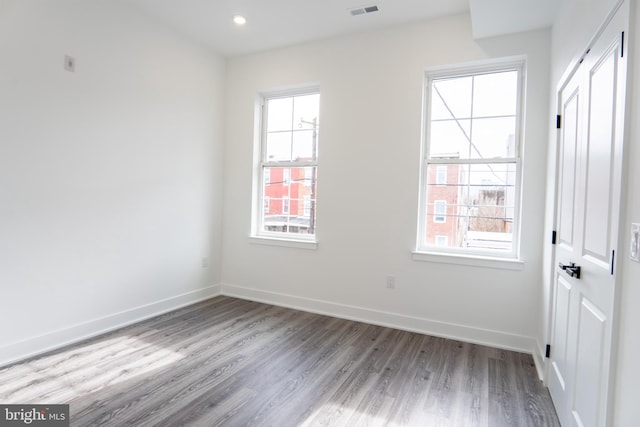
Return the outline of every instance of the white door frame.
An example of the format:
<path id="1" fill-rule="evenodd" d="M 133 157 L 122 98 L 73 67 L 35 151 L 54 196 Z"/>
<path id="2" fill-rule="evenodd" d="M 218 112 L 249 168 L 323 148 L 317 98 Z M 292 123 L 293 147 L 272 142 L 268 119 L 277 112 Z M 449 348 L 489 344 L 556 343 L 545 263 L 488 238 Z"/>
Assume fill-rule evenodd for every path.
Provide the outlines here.
<path id="1" fill-rule="evenodd" d="M 565 71 L 560 79 L 555 91 L 556 101 L 555 110 L 557 115 L 561 115 L 562 111 L 561 99 L 559 95 L 575 74 L 586 55 L 618 12 L 624 13 L 625 27 L 629 28 L 630 11 L 629 0 L 618 0 L 589 41 L 587 46 Z M 613 406 L 615 374 L 615 363 L 617 352 L 620 296 L 620 292 L 614 291 L 614 301 L 612 317 L 612 332 L 608 376 L 606 380 L 608 387 L 606 414 L 606 425 L 613 425 Z M 547 321 L 545 333 L 547 344 L 553 342 L 555 295 L 553 291 L 556 273 L 555 268 L 556 247 L 554 244 L 547 255 L 546 261 L 549 266 L 547 281 L 550 296 L 545 308 L 545 314 Z M 553 169 L 554 173 L 552 219 L 552 230 L 555 230 L 558 218 L 558 204 L 560 156 L 561 129 L 558 128 L 555 135 L 554 146 L 555 155 Z M 615 254 L 621 254 L 620 242 L 624 242 L 621 218 L 624 210 L 621 205 L 618 216 L 618 229 L 616 233 L 618 237 L 618 246 Z M 628 123 L 629 118 L 626 113 L 630 107 L 625 102 L 624 121 L 623 153 L 627 151 Z M 621 282 L 619 262 L 615 260 L 614 265 L 615 272 L 614 279 L 614 290 L 618 288 Z M 551 365 L 548 358 L 544 361 L 543 379 L 546 384 L 549 378 Z M 622 176 L 626 175 L 627 162 L 622 161 Z M 627 55 L 628 49 L 624 45 L 624 54 Z M 628 74 L 625 79 L 628 83 Z M 624 181 L 621 186 L 624 190 Z"/>

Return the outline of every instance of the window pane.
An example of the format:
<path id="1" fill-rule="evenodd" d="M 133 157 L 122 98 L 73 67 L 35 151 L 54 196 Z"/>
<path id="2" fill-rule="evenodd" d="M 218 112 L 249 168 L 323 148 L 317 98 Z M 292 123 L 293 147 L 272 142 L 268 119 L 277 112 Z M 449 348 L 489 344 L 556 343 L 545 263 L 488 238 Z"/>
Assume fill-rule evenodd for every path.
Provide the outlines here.
<path id="1" fill-rule="evenodd" d="M 265 161 L 287 161 L 291 160 L 291 148 L 292 132 L 276 132 L 267 134 L 266 153 Z"/>
<path id="2" fill-rule="evenodd" d="M 474 77 L 473 104 L 473 117 L 510 116 L 515 116 L 517 108 L 517 91 L 518 87 L 517 83 L 518 71 L 503 72 L 480 75 Z"/>
<path id="3" fill-rule="evenodd" d="M 472 137 L 473 144 L 470 157 L 487 159 L 499 157 L 515 157 L 515 138 L 516 122 L 515 117 L 505 117 L 503 118 L 491 118 L 477 119 L 473 120 Z"/>
<path id="4" fill-rule="evenodd" d="M 503 251 L 511 251 L 516 191 L 516 164 L 447 164 L 447 186 L 437 185 L 438 170 L 442 165 L 429 164 L 427 170 L 427 199 L 425 221 L 426 234 L 424 244 L 429 245 L 442 245 L 442 236 L 446 237 L 448 247 L 467 248 Z"/>
<path id="5" fill-rule="evenodd" d="M 267 132 L 289 130 L 293 129 L 293 98 L 277 98 L 267 100 Z"/>
<path id="6" fill-rule="evenodd" d="M 295 131 L 293 134 L 293 152 L 292 157 L 294 161 L 315 160 L 316 156 L 316 142 L 317 136 L 316 131 L 310 130 L 304 130 L 302 131 Z"/>
<path id="7" fill-rule="evenodd" d="M 508 71 L 448 79 L 434 80 L 432 84 L 431 112 L 429 130 L 429 157 L 434 158 L 477 158 L 515 157 L 517 100 L 517 86 L 518 71 Z"/>
<path id="8" fill-rule="evenodd" d="M 432 85 L 431 119 L 436 120 L 458 118 L 467 118 L 471 117 L 471 113 L 472 99 L 471 101 L 473 77 L 462 77 L 459 78 L 435 80 Z"/>
<path id="9" fill-rule="evenodd" d="M 294 97 L 273 99 L 267 101 L 268 109 L 266 139 L 265 161 L 294 161 L 315 160 L 317 155 L 318 116 L 319 110 L 319 94 L 313 94 Z"/>
<path id="10" fill-rule="evenodd" d="M 469 136 L 471 131 L 471 120 L 464 120 L 458 121 L 448 120 L 444 121 L 432 122 L 430 130 L 430 149 L 429 156 L 432 158 L 469 158 L 470 152 Z"/>
<path id="11" fill-rule="evenodd" d="M 271 231 L 306 234 L 311 234 L 315 233 L 316 201 L 316 181 L 317 171 L 315 166 L 309 167 L 286 168 L 280 167 L 265 167 L 263 174 L 270 176 L 270 182 L 264 181 L 262 194 L 263 206 L 269 208 L 263 210 L 262 225 L 262 231 Z"/>
<path id="12" fill-rule="evenodd" d="M 306 129 L 313 129 L 318 126 L 319 110 L 319 94 L 312 94 L 308 95 L 298 96 L 294 98 L 294 114 L 293 118 L 295 125 L 293 128 Z"/>

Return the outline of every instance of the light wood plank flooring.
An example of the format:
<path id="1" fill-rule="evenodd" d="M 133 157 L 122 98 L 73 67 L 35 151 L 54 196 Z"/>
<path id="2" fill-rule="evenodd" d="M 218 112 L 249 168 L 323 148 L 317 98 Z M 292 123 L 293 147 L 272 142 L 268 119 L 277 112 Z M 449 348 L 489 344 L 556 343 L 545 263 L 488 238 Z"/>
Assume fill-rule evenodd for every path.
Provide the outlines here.
<path id="1" fill-rule="evenodd" d="M 0 369 L 0 403 L 70 403 L 71 426 L 377 426 L 559 426 L 548 392 L 537 378 L 531 355 L 507 351 L 226 297 L 217 297 L 25 362 Z"/>

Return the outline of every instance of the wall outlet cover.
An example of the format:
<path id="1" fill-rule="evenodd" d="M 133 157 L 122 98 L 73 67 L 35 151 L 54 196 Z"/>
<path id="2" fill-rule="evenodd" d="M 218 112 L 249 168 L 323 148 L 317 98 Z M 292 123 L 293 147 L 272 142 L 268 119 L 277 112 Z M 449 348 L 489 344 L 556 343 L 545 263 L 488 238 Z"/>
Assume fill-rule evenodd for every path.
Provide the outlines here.
<path id="1" fill-rule="evenodd" d="M 64 69 L 70 72 L 74 72 L 75 70 L 75 58 L 74 58 L 69 55 L 65 55 L 64 62 Z"/>
<path id="2" fill-rule="evenodd" d="M 630 258 L 635 261 L 640 262 L 640 223 L 632 223 L 631 226 L 630 250 Z"/>

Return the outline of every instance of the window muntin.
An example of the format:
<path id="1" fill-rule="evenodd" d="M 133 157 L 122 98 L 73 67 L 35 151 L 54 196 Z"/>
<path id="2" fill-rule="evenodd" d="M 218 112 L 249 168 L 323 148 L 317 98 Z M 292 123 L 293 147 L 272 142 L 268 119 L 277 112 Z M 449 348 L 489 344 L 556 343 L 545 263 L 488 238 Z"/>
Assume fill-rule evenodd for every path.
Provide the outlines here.
<path id="1" fill-rule="evenodd" d="M 262 237 L 284 238 L 294 240 L 315 241 L 317 192 L 317 164 L 319 121 L 319 93 L 315 91 L 267 94 L 262 101 L 262 131 L 260 143 L 256 205 L 266 206 L 263 200 L 270 200 L 269 209 L 258 212 L 254 208 L 254 223 L 252 235 Z"/>
<path id="2" fill-rule="evenodd" d="M 427 73 L 425 91 L 427 110 L 425 121 L 425 155 L 422 161 L 421 196 L 417 251 L 488 254 L 514 257 L 517 253 L 517 226 L 520 177 L 520 120 L 523 63 L 474 70 Z M 443 206 L 446 211 L 443 219 Z"/>

